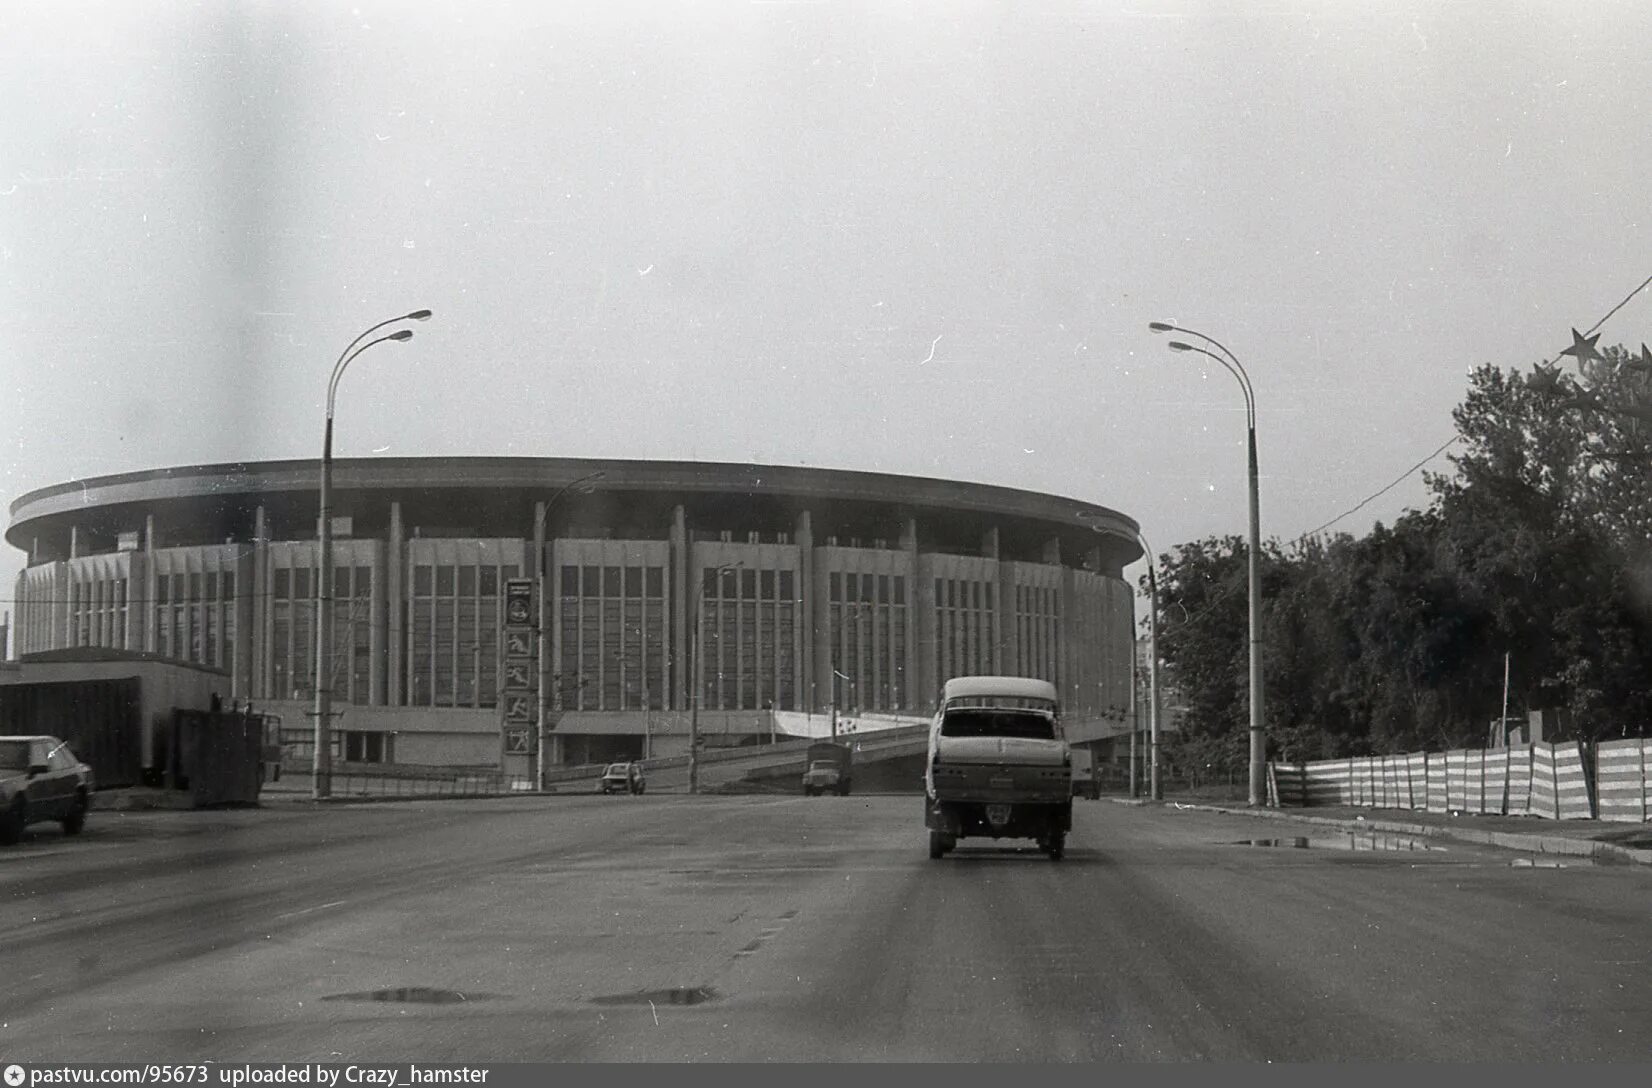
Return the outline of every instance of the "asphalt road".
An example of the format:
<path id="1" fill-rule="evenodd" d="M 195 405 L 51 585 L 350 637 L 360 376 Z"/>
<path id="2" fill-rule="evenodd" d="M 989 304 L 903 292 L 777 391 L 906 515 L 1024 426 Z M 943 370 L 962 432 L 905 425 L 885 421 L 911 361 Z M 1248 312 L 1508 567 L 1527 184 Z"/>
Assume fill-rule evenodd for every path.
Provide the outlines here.
<path id="1" fill-rule="evenodd" d="M 1640 867 L 1534 867 L 1503 851 L 1451 844 L 1444 850 L 1350 850 L 1346 839 L 1301 848 L 1240 842 L 1324 830 L 1211 813 L 1079 801 L 1066 859 L 1056 864 L 1031 849 L 968 840 L 943 861 L 927 859 L 917 796 L 721 797 L 648 794 L 270 808 L 227 812 L 95 814 L 79 840 L 44 827 L 0 854 L 0 1061 L 1019 1060 L 1648 1060 L 1652 1055 L 1652 876 Z"/>

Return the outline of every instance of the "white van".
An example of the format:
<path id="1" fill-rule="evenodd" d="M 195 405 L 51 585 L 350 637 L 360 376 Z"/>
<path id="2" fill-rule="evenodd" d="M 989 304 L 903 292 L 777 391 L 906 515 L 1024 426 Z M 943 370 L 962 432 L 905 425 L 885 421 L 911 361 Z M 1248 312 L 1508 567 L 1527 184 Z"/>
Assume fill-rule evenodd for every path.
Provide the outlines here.
<path id="1" fill-rule="evenodd" d="M 1071 824 L 1072 764 L 1070 749 L 1062 736 L 1056 688 L 1047 681 L 1018 677 L 978 676 L 948 679 L 930 731 L 926 772 L 925 824 L 928 829 L 930 858 L 940 858 L 965 837 L 1032 838 L 1054 860 L 1060 860 Z"/>

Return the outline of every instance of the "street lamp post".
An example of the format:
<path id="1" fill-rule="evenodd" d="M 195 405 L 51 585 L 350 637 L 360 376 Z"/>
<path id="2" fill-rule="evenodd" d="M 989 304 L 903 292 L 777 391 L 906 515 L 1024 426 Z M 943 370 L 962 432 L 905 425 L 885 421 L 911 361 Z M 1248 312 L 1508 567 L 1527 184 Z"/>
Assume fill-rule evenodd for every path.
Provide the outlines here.
<path id="1" fill-rule="evenodd" d="M 537 689 L 535 779 L 538 789 L 544 791 L 546 784 L 549 716 L 553 708 L 551 704 L 560 700 L 560 682 L 555 693 L 550 692 L 551 682 L 548 596 L 546 590 L 545 536 L 547 515 L 553 506 L 568 493 L 589 494 L 594 490 L 593 484 L 605 476 L 605 472 L 597 471 L 578 478 L 562 486 L 547 502 L 536 504 L 534 534 L 535 563 L 534 584 L 538 598 L 536 647 Z"/>
<path id="2" fill-rule="evenodd" d="M 705 576 L 703 568 L 699 575 L 694 608 L 691 655 L 688 677 L 693 686 L 690 727 L 688 763 L 688 786 L 690 794 L 697 794 L 699 777 L 699 713 L 702 696 L 703 684 L 699 675 L 700 663 L 701 631 L 705 582 Z M 723 573 L 743 566 L 743 562 L 718 565 L 715 569 L 715 575 L 720 578 Z"/>
<path id="3" fill-rule="evenodd" d="M 404 329 L 370 340 L 366 339 L 381 328 L 403 321 L 425 321 L 431 317 L 431 310 L 422 309 L 377 323 L 358 335 L 343 351 L 332 369 L 327 388 L 324 439 L 319 486 L 319 516 L 318 533 L 319 567 L 316 588 L 317 628 L 313 740 L 314 744 L 312 795 L 317 801 L 331 796 L 331 738 L 332 542 L 331 509 L 332 459 L 336 389 L 345 369 L 354 358 L 375 345 L 386 342 L 405 342 L 414 336 L 411 330 Z"/>
<path id="4" fill-rule="evenodd" d="M 1266 804 L 1265 762 L 1266 754 L 1263 719 L 1263 692 L 1260 571 L 1259 495 L 1254 387 L 1242 365 L 1228 348 L 1203 333 L 1162 322 L 1152 322 L 1149 327 L 1154 332 L 1182 332 L 1196 337 L 1218 349 L 1221 354 L 1180 341 L 1170 341 L 1168 345 L 1172 351 L 1199 353 L 1214 360 L 1230 372 L 1240 384 L 1245 397 L 1248 439 L 1249 533 L 1248 550 L 1250 732 L 1249 742 L 1249 804 L 1255 808 Z"/>
<path id="5" fill-rule="evenodd" d="M 1157 641 L 1159 608 L 1156 581 L 1156 557 L 1145 538 L 1138 533 L 1143 550 L 1148 562 L 1148 575 L 1150 599 L 1149 648 L 1149 796 L 1152 801 L 1161 801 L 1159 754 L 1160 750 L 1159 716 L 1160 704 Z"/>
<path id="6" fill-rule="evenodd" d="M 1156 556 L 1145 536 L 1138 530 L 1135 534 L 1135 542 L 1141 549 L 1148 566 L 1150 620 L 1149 625 L 1149 797 L 1155 801 L 1162 800 L 1159 771 L 1159 659 L 1157 650 L 1158 618 L 1159 609 L 1156 578 Z M 1136 743 L 1137 723 L 1133 721 L 1131 735 L 1131 796 L 1136 796 Z M 1092 522 L 1089 527 L 1098 535 L 1108 535 L 1109 530 Z M 1082 519 L 1095 517 L 1094 511 L 1080 510 L 1077 515 Z"/>

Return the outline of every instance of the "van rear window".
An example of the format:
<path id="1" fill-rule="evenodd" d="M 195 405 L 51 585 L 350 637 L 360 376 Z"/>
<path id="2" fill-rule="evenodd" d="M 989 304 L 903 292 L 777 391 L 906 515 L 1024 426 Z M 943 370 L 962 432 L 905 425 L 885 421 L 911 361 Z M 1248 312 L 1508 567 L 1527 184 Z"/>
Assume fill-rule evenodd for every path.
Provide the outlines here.
<path id="1" fill-rule="evenodd" d="M 953 697 L 946 705 L 950 708 L 984 708 L 1027 709 L 1054 713 L 1057 709 L 1055 703 L 1046 699 L 1030 696 L 998 694 L 972 694 Z"/>
<path id="2" fill-rule="evenodd" d="M 1056 739 L 1054 721 L 1049 715 L 1031 712 L 995 709 L 956 709 L 945 712 L 939 733 L 947 737 L 1005 737 L 1027 739 L 1050 740 Z"/>

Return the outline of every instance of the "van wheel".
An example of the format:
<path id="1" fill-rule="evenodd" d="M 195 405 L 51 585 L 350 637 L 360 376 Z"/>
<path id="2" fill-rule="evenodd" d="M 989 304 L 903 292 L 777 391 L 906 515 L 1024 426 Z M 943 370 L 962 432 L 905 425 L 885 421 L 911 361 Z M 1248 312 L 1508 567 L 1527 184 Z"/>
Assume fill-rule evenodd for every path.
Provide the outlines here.
<path id="1" fill-rule="evenodd" d="M 929 859 L 941 859 L 946 851 L 944 838 L 940 832 L 932 830 L 929 833 Z"/>
<path id="2" fill-rule="evenodd" d="M 62 821 L 63 830 L 66 835 L 77 835 L 82 831 L 88 811 L 88 803 L 84 794 L 78 794 L 69 812 Z"/>
<path id="3" fill-rule="evenodd" d="M 1064 857 L 1065 833 L 1056 833 L 1049 838 L 1045 847 L 1051 861 L 1059 861 Z"/>

